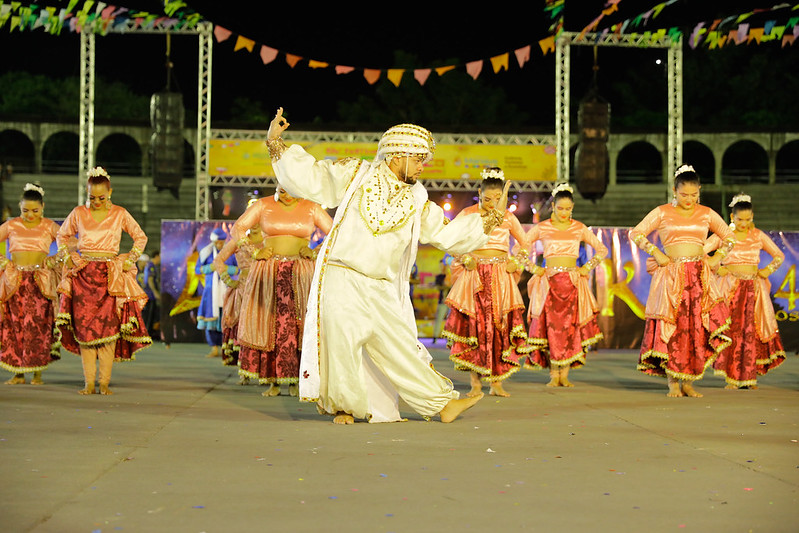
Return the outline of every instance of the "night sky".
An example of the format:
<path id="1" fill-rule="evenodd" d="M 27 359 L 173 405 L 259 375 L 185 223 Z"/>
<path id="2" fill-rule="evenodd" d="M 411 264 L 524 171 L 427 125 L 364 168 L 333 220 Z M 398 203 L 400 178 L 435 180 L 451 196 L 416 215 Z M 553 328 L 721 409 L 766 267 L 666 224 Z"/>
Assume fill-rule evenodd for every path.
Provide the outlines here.
<path id="1" fill-rule="evenodd" d="M 474 9 L 431 7 L 424 3 L 400 4 L 328 5 L 304 9 L 299 4 L 252 1 L 187 0 L 188 5 L 209 20 L 235 32 L 227 41 L 214 44 L 212 114 L 215 127 L 226 127 L 232 101 L 237 95 L 262 102 L 266 108 L 285 106 L 296 125 L 317 120 L 336 121 L 336 102 L 374 93 L 376 86 L 370 86 L 359 71 L 339 76 L 330 69 L 310 69 L 305 61 L 292 68 L 287 65 L 283 53 L 272 63 L 264 66 L 256 52 L 233 51 L 235 36 L 239 34 L 276 49 L 311 59 L 360 68 L 392 68 L 396 49 L 416 56 L 416 67 L 432 67 L 481 59 L 487 60 L 479 81 L 489 87 L 500 87 L 529 117 L 524 127 L 532 131 L 551 130 L 554 118 L 554 52 L 543 56 L 537 42 L 547 36 L 551 21 L 544 15 L 542 0 L 525 3 L 478 3 Z M 124 82 L 145 96 L 163 88 L 166 82 L 164 65 L 165 37 L 160 35 L 109 35 L 97 39 L 97 75 Z M 0 72 L 23 70 L 55 76 L 77 76 L 79 72 L 79 37 L 67 30 L 57 37 L 38 31 L 8 33 L 6 28 L 0 31 Z M 776 0 L 730 1 L 682 0 L 664 10 L 649 28 L 680 26 L 687 34 L 697 22 L 777 4 Z M 196 106 L 197 37 L 176 36 L 171 39 L 176 83 L 189 110 Z M 625 69 L 651 68 L 661 51 L 612 52 L 600 49 L 601 75 L 607 79 L 622 77 Z M 605 0 L 578 0 L 565 9 L 566 30 L 579 31 L 603 10 Z M 593 53 L 589 47 L 572 47 L 573 91 L 578 92 L 590 82 Z M 532 44 L 531 60 L 521 69 L 511 54 L 509 71 L 494 74 L 487 59 Z M 651 0 L 620 0 L 618 12 L 603 19 L 603 26 L 638 15 L 659 2 Z M 163 3 L 150 0 L 132 0 L 119 3 L 131 8 L 157 12 Z M 766 45 L 752 47 L 754 53 L 764 53 Z"/>

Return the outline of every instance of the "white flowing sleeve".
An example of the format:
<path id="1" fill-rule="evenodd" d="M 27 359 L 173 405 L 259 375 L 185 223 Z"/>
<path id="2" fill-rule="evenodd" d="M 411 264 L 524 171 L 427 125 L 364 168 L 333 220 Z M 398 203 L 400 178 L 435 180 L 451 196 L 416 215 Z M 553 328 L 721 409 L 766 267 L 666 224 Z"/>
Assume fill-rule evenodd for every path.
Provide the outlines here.
<path id="1" fill-rule="evenodd" d="M 297 144 L 292 144 L 277 158 L 273 158 L 272 165 L 279 183 L 287 192 L 293 196 L 307 199 L 330 208 L 338 206 L 342 199 L 348 185 L 363 161 L 353 158 L 334 160 L 325 159 L 317 160 Z"/>
<path id="2" fill-rule="evenodd" d="M 430 244 L 442 250 L 455 254 L 463 254 L 484 247 L 490 238 L 485 233 L 483 227 L 483 218 L 477 213 L 459 216 L 451 221 L 447 219 L 442 208 L 429 200 L 425 205 L 421 216 L 420 243 Z"/>

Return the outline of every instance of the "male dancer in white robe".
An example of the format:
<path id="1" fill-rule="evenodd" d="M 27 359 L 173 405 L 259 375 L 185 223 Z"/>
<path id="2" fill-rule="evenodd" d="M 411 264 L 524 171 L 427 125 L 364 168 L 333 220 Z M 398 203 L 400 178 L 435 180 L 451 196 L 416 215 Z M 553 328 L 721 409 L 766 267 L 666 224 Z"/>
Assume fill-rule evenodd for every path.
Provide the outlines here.
<path id="1" fill-rule="evenodd" d="M 409 294 L 409 278 L 420 241 L 457 255 L 483 247 L 492 229 L 502 221 L 503 206 L 483 217 L 475 214 L 449 221 L 440 207 L 428 200 L 425 188 L 417 180 L 426 162 L 432 159 L 435 144 L 430 131 L 407 123 L 390 128 L 382 136 L 373 162 L 356 159 L 317 160 L 296 143 L 287 147 L 280 136 L 290 126 L 279 109 L 269 128 L 267 144 L 279 185 L 292 194 L 337 209 L 332 229 L 319 250 L 306 316 L 300 372 L 300 399 L 317 403 L 318 411 L 333 416 L 335 424 L 352 424 L 356 418 L 382 423 L 401 420 L 397 395 L 425 419 L 438 415 L 443 423 L 451 422 L 483 396 L 461 399 L 450 380 L 433 370 L 430 354 L 419 341 Z M 503 196 L 504 205 L 507 201 L 507 183 Z"/>

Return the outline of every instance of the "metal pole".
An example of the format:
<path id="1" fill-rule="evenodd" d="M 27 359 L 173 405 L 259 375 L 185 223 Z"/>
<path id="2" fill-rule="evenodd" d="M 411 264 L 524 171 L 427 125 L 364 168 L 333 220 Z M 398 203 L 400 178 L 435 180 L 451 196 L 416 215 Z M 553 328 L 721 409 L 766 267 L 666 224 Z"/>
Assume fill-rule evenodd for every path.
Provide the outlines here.
<path id="1" fill-rule="evenodd" d="M 85 201 L 85 181 L 87 173 L 95 165 L 94 150 L 94 106 L 95 84 L 95 34 L 85 28 L 80 32 L 80 105 L 79 109 L 80 119 L 79 151 L 78 188 L 78 205 L 82 205 Z"/>
<path id="2" fill-rule="evenodd" d="M 199 35 L 198 74 L 198 91 L 196 145 L 195 156 L 196 186 L 196 200 L 195 219 L 200 220 L 209 220 L 209 187 L 210 183 L 208 171 L 208 159 L 210 135 L 211 93 L 212 53 L 213 34 L 211 24 L 204 23 Z"/>

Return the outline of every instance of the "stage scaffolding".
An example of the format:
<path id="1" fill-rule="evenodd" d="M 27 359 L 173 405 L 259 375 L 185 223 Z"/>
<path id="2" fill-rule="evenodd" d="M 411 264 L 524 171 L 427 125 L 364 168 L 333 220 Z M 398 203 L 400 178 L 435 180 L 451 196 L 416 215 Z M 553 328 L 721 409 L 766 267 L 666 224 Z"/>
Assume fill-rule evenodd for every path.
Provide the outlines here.
<path id="1" fill-rule="evenodd" d="M 114 25 L 108 32 L 118 34 L 151 34 L 194 35 L 198 36 L 199 46 L 198 58 L 197 113 L 195 147 L 195 172 L 196 202 L 195 219 L 206 220 L 208 216 L 208 158 L 210 134 L 213 27 L 210 22 L 202 22 L 191 28 L 166 27 L 163 22 L 158 22 L 148 27 L 142 27 L 133 20 L 129 20 L 122 24 Z M 96 34 L 90 31 L 81 31 L 80 36 L 80 124 L 79 147 L 78 200 L 79 205 L 85 201 L 85 178 L 87 173 L 95 164 L 94 109 L 95 101 L 95 48 Z"/>
<path id="2" fill-rule="evenodd" d="M 557 150 L 557 181 L 569 181 L 570 123 L 570 46 L 600 46 L 667 49 L 668 85 L 668 133 L 667 160 L 668 192 L 672 188 L 674 171 L 682 162 L 683 115 L 682 110 L 682 38 L 658 34 L 626 35 L 562 32 L 556 40 L 556 114 L 555 135 L 537 136 L 493 134 L 435 134 L 438 144 L 555 145 Z M 204 22 L 191 28 L 177 29 L 156 24 L 147 28 L 139 26 L 132 20 L 111 29 L 112 33 L 198 35 L 198 94 L 195 160 L 195 219 L 208 220 L 211 187 L 272 187 L 276 185 L 274 178 L 258 176 L 210 176 L 208 163 L 210 139 L 266 139 L 266 131 L 242 130 L 212 130 L 210 125 L 213 33 L 212 23 Z M 94 112 L 95 94 L 95 32 L 80 32 L 80 133 L 78 195 L 79 205 L 85 201 L 85 175 L 95 164 Z M 296 132 L 287 132 L 287 140 L 295 142 L 378 142 L 380 133 Z M 443 179 L 431 180 L 421 180 L 430 191 L 449 191 L 474 190 L 475 184 L 472 180 Z M 546 192 L 552 189 L 553 182 L 519 180 L 513 184 L 518 191 Z"/>
<path id="3" fill-rule="evenodd" d="M 570 52 L 571 46 L 593 46 L 639 48 L 662 48 L 667 50 L 667 84 L 668 126 L 666 167 L 665 171 L 668 178 L 667 195 L 672 191 L 674 172 L 682 163 L 683 123 L 683 69 L 682 36 L 674 38 L 667 34 L 651 33 L 625 35 L 565 32 L 558 34 L 556 42 L 556 115 L 557 181 L 569 181 L 570 168 Z"/>

